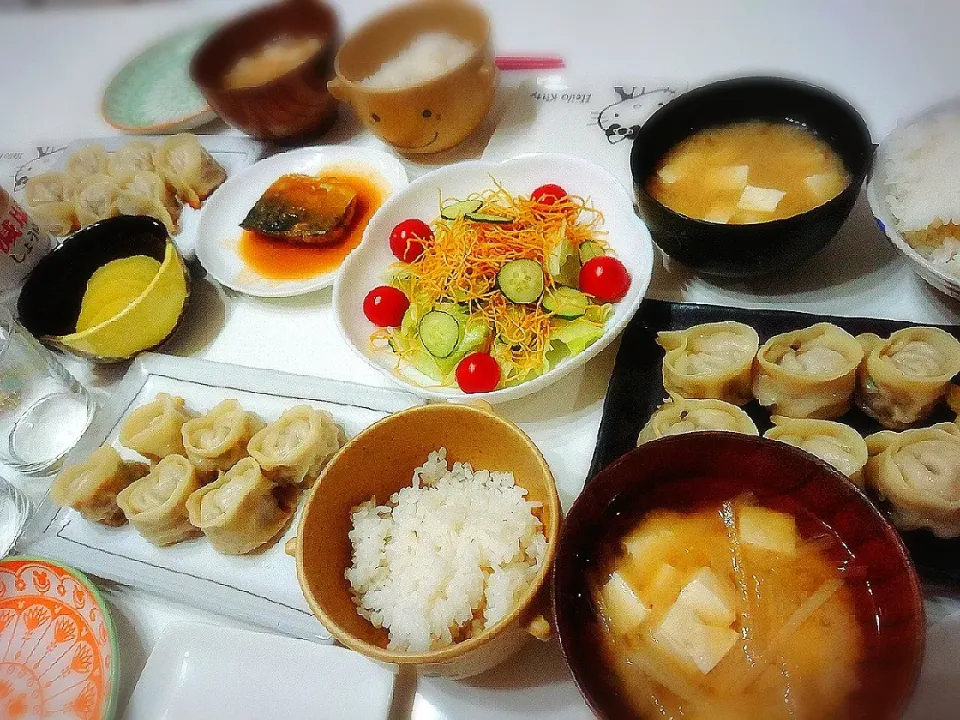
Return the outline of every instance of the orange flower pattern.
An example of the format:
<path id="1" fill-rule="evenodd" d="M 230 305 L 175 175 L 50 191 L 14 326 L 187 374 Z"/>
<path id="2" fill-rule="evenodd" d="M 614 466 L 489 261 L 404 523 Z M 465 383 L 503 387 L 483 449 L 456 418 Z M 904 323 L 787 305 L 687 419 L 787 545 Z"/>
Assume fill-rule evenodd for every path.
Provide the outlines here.
<path id="1" fill-rule="evenodd" d="M 0 718 L 14 720 L 36 720 L 52 716 L 72 720 L 99 720 L 111 697 L 112 661 L 107 620 L 90 590 L 65 570 L 43 561 L 9 560 L 0 562 Z"/>

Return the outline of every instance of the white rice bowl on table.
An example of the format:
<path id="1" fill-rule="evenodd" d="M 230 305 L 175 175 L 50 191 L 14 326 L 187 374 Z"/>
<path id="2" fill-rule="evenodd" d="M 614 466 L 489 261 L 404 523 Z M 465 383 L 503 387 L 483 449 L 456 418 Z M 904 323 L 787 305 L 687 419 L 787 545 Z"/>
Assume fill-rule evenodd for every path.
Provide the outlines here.
<path id="1" fill-rule="evenodd" d="M 366 87 L 379 89 L 409 87 L 437 78 L 455 69 L 467 61 L 476 49 L 470 42 L 445 32 L 428 32 L 418 36 L 395 56 L 383 62 L 374 73 L 362 80 L 360 84 Z"/>
<path id="2" fill-rule="evenodd" d="M 464 463 L 447 464 L 445 447 L 430 453 L 426 463 L 414 471 L 411 485 L 394 494 L 387 505 L 377 506 L 374 498 L 353 508 L 351 529 L 352 563 L 345 573 L 360 615 L 377 627 L 388 629 L 390 651 L 421 652 L 442 648 L 476 635 L 510 614 L 535 578 L 547 554 L 547 544 L 543 526 L 535 512 L 542 504 L 526 500 L 527 491 L 514 483 L 513 473 L 477 470 Z"/>
<path id="3" fill-rule="evenodd" d="M 899 125 L 879 146 L 872 176 L 867 187 L 867 196 L 873 212 L 890 240 L 913 264 L 918 273 L 934 286 L 952 296 L 960 297 L 960 193 L 956 192 L 960 184 L 960 102 L 952 101 L 931 109 Z"/>

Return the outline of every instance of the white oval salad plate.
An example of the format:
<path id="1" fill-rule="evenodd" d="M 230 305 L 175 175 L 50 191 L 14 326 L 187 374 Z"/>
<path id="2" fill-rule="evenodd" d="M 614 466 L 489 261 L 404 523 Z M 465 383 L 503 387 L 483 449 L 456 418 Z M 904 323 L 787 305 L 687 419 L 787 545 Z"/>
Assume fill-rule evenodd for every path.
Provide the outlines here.
<path id="1" fill-rule="evenodd" d="M 360 246 L 348 257 L 334 286 L 335 319 L 343 336 L 360 357 L 387 376 L 420 395 L 441 400 L 476 398 L 495 403 L 515 399 L 540 390 L 595 356 L 621 332 L 637 310 L 649 284 L 653 265 L 653 244 L 647 228 L 634 211 L 632 198 L 626 188 L 604 169 L 582 159 L 558 154 L 531 154 L 501 162 L 467 161 L 438 169 L 420 177 L 381 206 L 369 223 Z M 561 354 L 545 372 L 521 383 L 469 395 L 460 390 L 450 368 L 446 367 L 445 383 L 429 376 L 407 361 L 400 361 L 385 341 L 373 342 L 371 336 L 378 329 L 364 316 L 363 300 L 371 290 L 389 281 L 397 261 L 389 246 L 389 235 L 397 223 L 414 217 L 429 224 L 439 216 L 441 202 L 466 198 L 471 194 L 494 188 L 496 182 L 513 196 L 530 196 L 533 190 L 548 183 L 560 185 L 569 195 L 580 196 L 602 213 L 607 251 L 623 263 L 631 277 L 627 294 L 611 308 L 599 337 L 591 338 L 592 344 Z M 458 361 L 459 347 L 448 360 Z"/>
<path id="2" fill-rule="evenodd" d="M 325 173 L 333 173 L 363 177 L 379 186 L 384 197 L 388 198 L 407 185 L 406 171 L 394 156 L 385 152 L 369 148 L 337 147 L 307 147 L 272 156 L 250 166 L 228 179 L 207 202 L 202 210 L 197 239 L 196 254 L 206 271 L 221 284 L 244 294 L 263 297 L 289 297 L 321 289 L 331 284 L 342 267 L 298 278 L 280 278 L 265 276 L 249 265 L 240 254 L 241 222 L 267 188 L 283 175 L 296 174 L 315 176 Z"/>

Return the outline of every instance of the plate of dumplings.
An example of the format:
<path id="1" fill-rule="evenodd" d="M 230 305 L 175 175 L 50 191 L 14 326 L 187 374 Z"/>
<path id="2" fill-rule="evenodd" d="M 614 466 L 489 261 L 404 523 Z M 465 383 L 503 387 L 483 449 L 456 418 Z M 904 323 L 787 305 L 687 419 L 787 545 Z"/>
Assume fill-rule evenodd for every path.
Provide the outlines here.
<path id="1" fill-rule="evenodd" d="M 205 136 L 184 133 L 174 136 L 129 138 L 119 137 L 79 141 L 30 165 L 30 174 L 15 181 L 23 188 L 22 199 L 37 224 L 55 237 L 62 237 L 100 220 L 117 215 L 146 215 L 162 221 L 183 255 L 192 255 L 199 221 L 199 211 L 206 200 L 228 177 L 257 160 L 261 153 L 260 145 L 250 139 L 231 136 Z"/>
<path id="2" fill-rule="evenodd" d="M 294 536 L 302 498 L 348 438 L 386 415 L 420 402 L 407 393 L 196 360 L 147 354 L 135 362 L 106 410 L 95 417 L 94 425 L 54 478 L 39 516 L 44 529 L 30 552 L 56 557 L 97 575 L 133 585 L 303 637 L 329 637 L 307 608 L 298 584 L 294 559 L 284 549 Z"/>
<path id="3" fill-rule="evenodd" d="M 794 445 L 837 469 L 879 506 L 902 534 L 920 573 L 930 579 L 960 582 L 960 423 L 960 386 L 953 384 L 960 371 L 960 327 L 934 327 L 880 319 L 831 317 L 772 310 L 751 310 L 647 300 L 625 333 L 605 401 L 603 417 L 589 478 L 637 445 L 669 435 L 702 431 L 722 431 L 748 434 Z"/>

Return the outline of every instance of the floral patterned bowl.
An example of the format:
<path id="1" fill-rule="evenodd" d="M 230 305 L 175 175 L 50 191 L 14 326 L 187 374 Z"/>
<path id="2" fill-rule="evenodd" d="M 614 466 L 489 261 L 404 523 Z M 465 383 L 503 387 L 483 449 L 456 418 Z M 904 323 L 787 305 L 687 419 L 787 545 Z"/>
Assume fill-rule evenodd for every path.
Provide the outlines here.
<path id="1" fill-rule="evenodd" d="M 109 720 L 114 716 L 118 688 L 117 665 L 118 652 L 115 631 L 105 602 L 91 582 L 79 572 L 43 559 L 14 557 L 0 562 L 0 717 L 12 720 L 38 720 L 55 717 L 67 720 Z"/>

